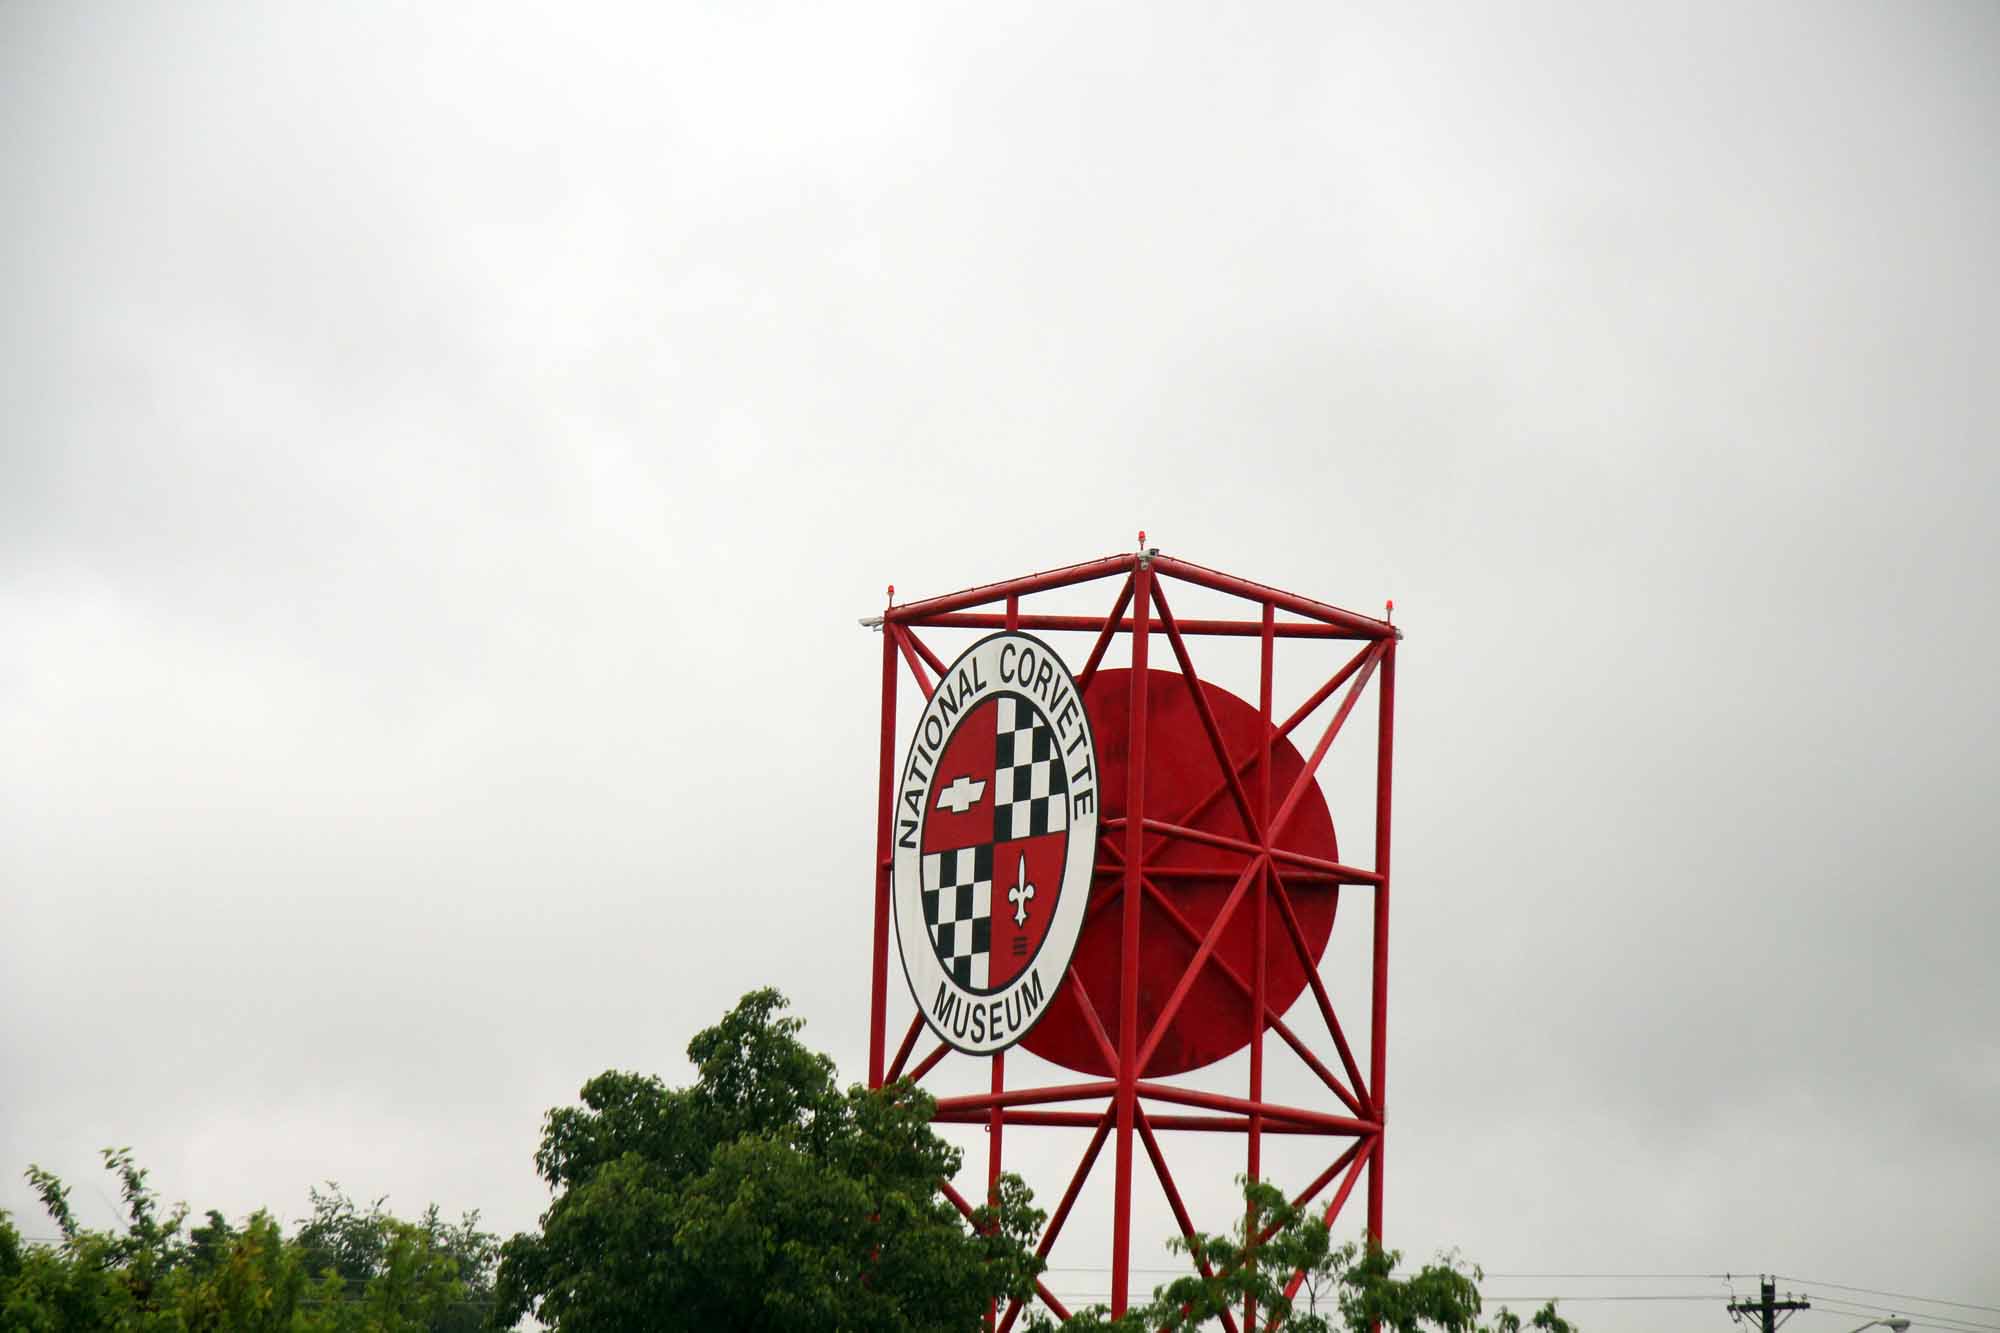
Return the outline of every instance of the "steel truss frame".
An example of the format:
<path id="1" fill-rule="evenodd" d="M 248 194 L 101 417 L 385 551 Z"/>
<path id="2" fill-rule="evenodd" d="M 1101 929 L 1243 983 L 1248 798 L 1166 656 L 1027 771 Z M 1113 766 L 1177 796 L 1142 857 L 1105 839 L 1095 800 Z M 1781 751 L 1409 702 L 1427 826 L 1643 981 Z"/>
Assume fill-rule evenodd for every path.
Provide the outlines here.
<path id="1" fill-rule="evenodd" d="M 1330 1227 L 1366 1171 L 1366 1227 L 1378 1241 L 1382 1234 L 1386 1066 L 1386 1002 L 1396 647 L 1401 635 L 1392 624 L 1143 549 L 890 607 L 877 622 L 883 635 L 878 832 L 872 950 L 869 1085 L 925 1077 L 952 1049 L 941 1042 L 912 1064 L 925 1023 L 919 1010 L 892 1053 L 888 1051 L 888 990 L 893 934 L 891 899 L 899 674 L 906 669 L 927 699 L 947 666 L 918 633 L 932 627 L 1068 632 L 1095 635 L 1077 684 L 1087 688 L 1115 637 L 1129 638 L 1133 682 L 1144 682 L 1155 637 L 1166 639 L 1225 777 L 1196 809 L 1157 819 L 1145 806 L 1146 689 L 1128 691 L 1130 758 L 1125 816 L 1101 823 L 1098 853 L 1123 870 L 1122 888 L 1091 903 L 1090 914 L 1122 910 L 1120 1030 L 1109 1033 L 1080 978 L 1064 979 L 1114 1077 L 1053 1086 L 1007 1088 L 1004 1053 L 990 1057 L 990 1092 L 938 1099 L 936 1122 L 987 1126 L 989 1192 L 998 1185 L 1006 1126 L 1066 1127 L 1089 1132 L 1088 1143 L 1040 1238 L 1038 1253 L 1046 1258 L 1108 1141 L 1114 1152 L 1111 1312 L 1122 1316 L 1129 1306 L 1134 1144 L 1144 1152 L 1184 1236 L 1195 1230 L 1159 1140 L 1167 1131 L 1243 1134 L 1247 1174 L 1259 1179 L 1264 1135 L 1306 1135 L 1346 1142 L 1322 1172 L 1293 1198 L 1297 1207 L 1313 1206 L 1332 1187 L 1319 1215 Z M 1251 1023 L 1247 1095 L 1226 1095 L 1140 1075 L 1235 913 L 1247 904 L 1256 914 L 1256 966 L 1248 981 L 1220 960 L 1219 970 L 1265 1021 Z M 1372 679 L 1378 686 L 1374 868 L 1365 869 L 1310 857 L 1273 845 Z M 1260 791 L 1246 791 L 1242 776 L 1257 756 L 1228 754 L 1196 679 L 1187 640 L 1207 636 L 1255 637 L 1261 641 L 1259 705 L 1269 734 L 1288 735 L 1346 687 L 1291 791 L 1272 793 L 1268 741 L 1263 747 Z M 1362 1076 L 1292 907 L 1290 886 L 1307 881 L 1372 889 L 1369 1074 Z M 1182 918 L 1147 867 L 1150 852 L 1172 839 L 1192 839 L 1241 851 L 1249 859 L 1216 919 L 1204 931 Z M 1150 1031 L 1139 1031 L 1137 965 L 1144 900 L 1197 949 Z M 1272 693 L 1276 643 L 1295 638 L 1358 641 L 1360 649 L 1283 721 L 1274 721 Z M 1268 1004 L 1264 992 L 1267 947 L 1295 949 L 1340 1073 Z M 1263 1096 L 1265 1029 L 1284 1041 L 1337 1100 L 1343 1113 L 1271 1102 Z M 1119 580 L 1115 601 L 1105 616 L 1035 614 L 1021 604 L 1035 594 L 1108 578 Z M 1256 617 L 1178 620 L 1164 586 L 1170 580 L 1230 595 L 1256 607 Z M 1204 807 L 1227 795 L 1256 837 L 1231 840 L 1188 826 Z M 1230 1333 L 1257 1329 L 1259 1312 L 1249 1303 L 1222 1318 Z M 1008 1333 L 1023 1311 L 1018 1301 L 988 1314 L 988 1329 Z M 1267 940 L 1266 902 L 1275 903 L 1287 940 Z M 969 1219 L 974 1207 L 949 1181 L 939 1182 L 944 1195 Z M 1036 1295 L 1060 1319 L 1070 1311 L 1040 1282 Z M 1304 1277 L 1295 1273 L 1286 1291 L 1295 1295 Z"/>

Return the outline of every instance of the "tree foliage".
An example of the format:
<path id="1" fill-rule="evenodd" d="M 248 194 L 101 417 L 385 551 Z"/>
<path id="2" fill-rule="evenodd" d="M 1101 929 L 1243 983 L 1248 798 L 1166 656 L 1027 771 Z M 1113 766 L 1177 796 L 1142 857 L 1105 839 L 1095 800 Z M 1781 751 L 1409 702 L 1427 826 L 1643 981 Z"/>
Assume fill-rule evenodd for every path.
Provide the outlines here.
<path id="1" fill-rule="evenodd" d="M 313 1214 L 290 1239 L 266 1211 L 255 1212 L 238 1227 L 213 1210 L 192 1227 L 184 1204 L 162 1217 L 157 1197 L 128 1150 L 105 1150 L 105 1165 L 118 1179 L 126 1215 L 123 1230 L 92 1230 L 77 1223 L 64 1182 L 36 1166 L 26 1172 L 60 1238 L 53 1244 L 27 1244 L 7 1217 L 0 1213 L 0 1328 L 23 1333 L 75 1333 L 111 1329 L 121 1333 L 466 1333 L 484 1325 L 495 1255 L 494 1237 L 478 1231 L 476 1213 L 446 1225 L 433 1207 L 416 1223 L 394 1218 L 377 1202 L 364 1214 L 337 1187 L 312 1192 Z"/>
<path id="2" fill-rule="evenodd" d="M 682 1089 L 636 1073 L 606 1072 L 583 1086 L 579 1105 L 550 1110 L 534 1163 L 554 1195 L 536 1230 L 497 1246 L 473 1213 L 447 1224 L 434 1206 L 414 1222 L 392 1216 L 381 1197 L 363 1207 L 330 1182 L 291 1236 L 264 1210 L 235 1225 L 215 1210 L 193 1225 L 185 1204 L 166 1212 L 127 1149 L 104 1151 L 127 1215 L 119 1230 L 93 1230 L 78 1223 L 65 1183 L 35 1166 L 26 1171 L 58 1238 L 31 1244 L 0 1212 L 0 1328 L 10 1333 L 466 1333 L 534 1318 L 559 1333 L 727 1329 L 755 1333 L 972 1333 L 992 1304 L 1027 1298 L 1043 1265 L 1032 1249 L 1042 1218 L 1019 1179 L 1003 1176 L 996 1199 L 967 1222 L 937 1188 L 959 1171 L 961 1154 L 931 1131 L 932 1099 L 906 1082 L 878 1090 L 837 1087 L 831 1060 L 805 1046 L 777 991 L 756 990 L 687 1047 L 698 1077 Z M 1254 1302 L 1260 1328 L 1326 1333 L 1576 1333 L 1550 1303 L 1525 1320 L 1503 1308 L 1483 1324 L 1478 1270 L 1449 1255 L 1406 1275 L 1394 1250 L 1331 1242 L 1327 1228 L 1266 1183 L 1244 1182 L 1247 1208 L 1230 1231 L 1174 1241 L 1193 1269 L 1117 1320 L 1099 1306 L 1056 1325 L 1033 1313 L 1020 1326 L 1038 1333 L 1187 1333 Z"/>
<path id="3" fill-rule="evenodd" d="M 837 1087 L 832 1061 L 799 1042 L 800 1020 L 780 1015 L 786 1001 L 774 990 L 754 991 L 687 1047 L 698 1077 L 688 1088 L 669 1088 L 656 1078 L 609 1071 L 583 1086 L 580 1105 L 550 1111 L 535 1164 L 555 1195 L 537 1233 L 518 1234 L 503 1247 L 498 1283 L 500 1322 L 530 1314 L 561 1333 L 634 1329 L 865 1330 L 962 1333 L 977 1326 L 989 1302 L 1026 1294 L 1041 1266 L 1030 1250 L 1040 1219 L 1023 1184 L 1009 1177 L 975 1229 L 938 1193 L 937 1183 L 956 1174 L 961 1154 L 931 1132 L 932 1099 L 906 1083 L 879 1090 Z"/>
<path id="4" fill-rule="evenodd" d="M 1247 1299 L 1255 1303 L 1261 1327 L 1281 1327 L 1294 1333 L 1431 1333 L 1521 1333 L 1524 1321 L 1503 1307 L 1490 1324 L 1481 1326 L 1480 1270 L 1448 1255 L 1406 1276 L 1398 1276 L 1399 1252 L 1352 1242 L 1335 1246 L 1325 1225 L 1266 1183 L 1245 1181 L 1245 1216 L 1230 1232 L 1175 1238 L 1172 1243 L 1198 1270 L 1155 1289 L 1152 1300 L 1114 1320 L 1103 1306 L 1077 1312 L 1058 1327 L 1041 1317 L 1026 1326 L 1041 1333 L 1149 1333 L 1153 1330 L 1191 1330 L 1211 1325 L 1226 1310 L 1241 1314 Z M 1525 1323 L 1540 1333 L 1576 1333 L 1549 1303 Z M 1286 1292 L 1296 1274 L 1300 1280 L 1297 1292 Z M 1205 1260 L 1208 1276 L 1198 1271 Z"/>

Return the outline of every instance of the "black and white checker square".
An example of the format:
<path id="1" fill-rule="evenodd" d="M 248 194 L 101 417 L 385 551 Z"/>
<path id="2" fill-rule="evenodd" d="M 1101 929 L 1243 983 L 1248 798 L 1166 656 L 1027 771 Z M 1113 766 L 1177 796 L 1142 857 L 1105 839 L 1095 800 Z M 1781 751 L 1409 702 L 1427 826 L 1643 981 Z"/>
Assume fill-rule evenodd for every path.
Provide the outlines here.
<path id="1" fill-rule="evenodd" d="M 922 861 L 924 915 L 939 959 L 961 987 L 983 991 L 989 984 L 993 847 L 989 845 L 924 854 Z"/>
<path id="2" fill-rule="evenodd" d="M 1002 695 L 997 702 L 998 727 L 995 756 L 995 841 L 1006 841 L 1061 831 L 1067 827 L 1067 780 L 1055 734 L 1032 703 L 1017 696 Z"/>

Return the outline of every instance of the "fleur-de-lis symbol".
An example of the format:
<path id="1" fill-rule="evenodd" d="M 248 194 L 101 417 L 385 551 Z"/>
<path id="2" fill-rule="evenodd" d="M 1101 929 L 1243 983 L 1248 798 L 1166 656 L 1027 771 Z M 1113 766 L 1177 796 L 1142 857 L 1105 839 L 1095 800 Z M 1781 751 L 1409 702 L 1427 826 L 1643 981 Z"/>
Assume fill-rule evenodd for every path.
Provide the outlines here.
<path id="1" fill-rule="evenodd" d="M 1015 906 L 1015 921 L 1017 928 L 1024 926 L 1027 916 L 1026 902 L 1035 896 L 1035 886 L 1026 880 L 1025 869 L 1025 852 L 1020 858 L 1017 874 L 1017 883 L 1006 891 L 1008 898 Z"/>

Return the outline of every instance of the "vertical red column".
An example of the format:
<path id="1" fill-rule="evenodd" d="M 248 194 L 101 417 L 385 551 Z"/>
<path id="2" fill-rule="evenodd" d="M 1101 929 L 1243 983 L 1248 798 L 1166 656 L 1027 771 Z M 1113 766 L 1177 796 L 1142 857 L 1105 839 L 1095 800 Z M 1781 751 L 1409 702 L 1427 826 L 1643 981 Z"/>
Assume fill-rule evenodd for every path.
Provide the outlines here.
<path id="1" fill-rule="evenodd" d="M 883 647 L 877 858 L 874 909 L 868 1080 L 871 1088 L 883 1084 L 886 1026 L 887 971 L 893 858 L 895 759 L 895 723 L 898 661 L 895 640 L 886 618 L 881 628 Z"/>
<path id="2" fill-rule="evenodd" d="M 1385 641 L 1380 676 L 1375 869 L 1381 877 L 1375 891 L 1373 943 L 1373 989 L 1370 1048 L 1371 1101 L 1378 1126 L 1369 1167 L 1367 1222 L 1371 1243 L 1381 1243 L 1383 1232 L 1383 1186 L 1386 1125 L 1386 999 L 1388 972 L 1392 788 L 1396 644 L 1393 638 Z"/>
<path id="3" fill-rule="evenodd" d="M 1136 1104 L 1141 876 L 1145 840 L 1144 811 L 1148 688 L 1147 671 L 1152 569 L 1143 552 L 1134 572 L 1132 607 L 1128 775 L 1120 983 L 1119 1037 L 1116 1106 L 1115 1183 L 1110 1311 L 1115 1319 L 1128 1309 L 1132 1181 L 1132 1149 Z"/>
<path id="4" fill-rule="evenodd" d="M 1254 966 L 1252 983 L 1249 1064 L 1249 1101 L 1260 1106 L 1263 1100 L 1263 1048 L 1268 942 L 1267 917 L 1272 868 L 1268 863 L 1260 871 L 1254 900 L 1255 922 Z M 1262 723 L 1259 757 L 1258 817 L 1267 834 L 1270 828 L 1275 624 L 1275 605 L 1267 601 L 1262 606 L 1259 704 Z M 1264 1116 L 1254 1108 L 1248 1117 L 1246 1174 L 1253 1182 L 1261 1179 L 1261 1138 Z M 1254 1297 L 1245 1295 L 1243 1328 L 1254 1330 L 1256 1309 Z"/>
<path id="5" fill-rule="evenodd" d="M 1005 1088 L 1005 1051 L 992 1055 L 990 1062 L 990 1090 L 994 1099 L 987 1126 L 989 1136 L 988 1187 L 988 1203 L 997 1207 L 999 1199 L 998 1184 L 1003 1168 L 1003 1143 L 1004 1113 L 999 1100 Z M 1019 629 L 1019 594 L 1009 594 L 1006 600 L 1006 629 L 1013 632 Z M 985 1326 L 990 1330 L 997 1328 L 998 1312 L 997 1302 L 989 1302 Z"/>

